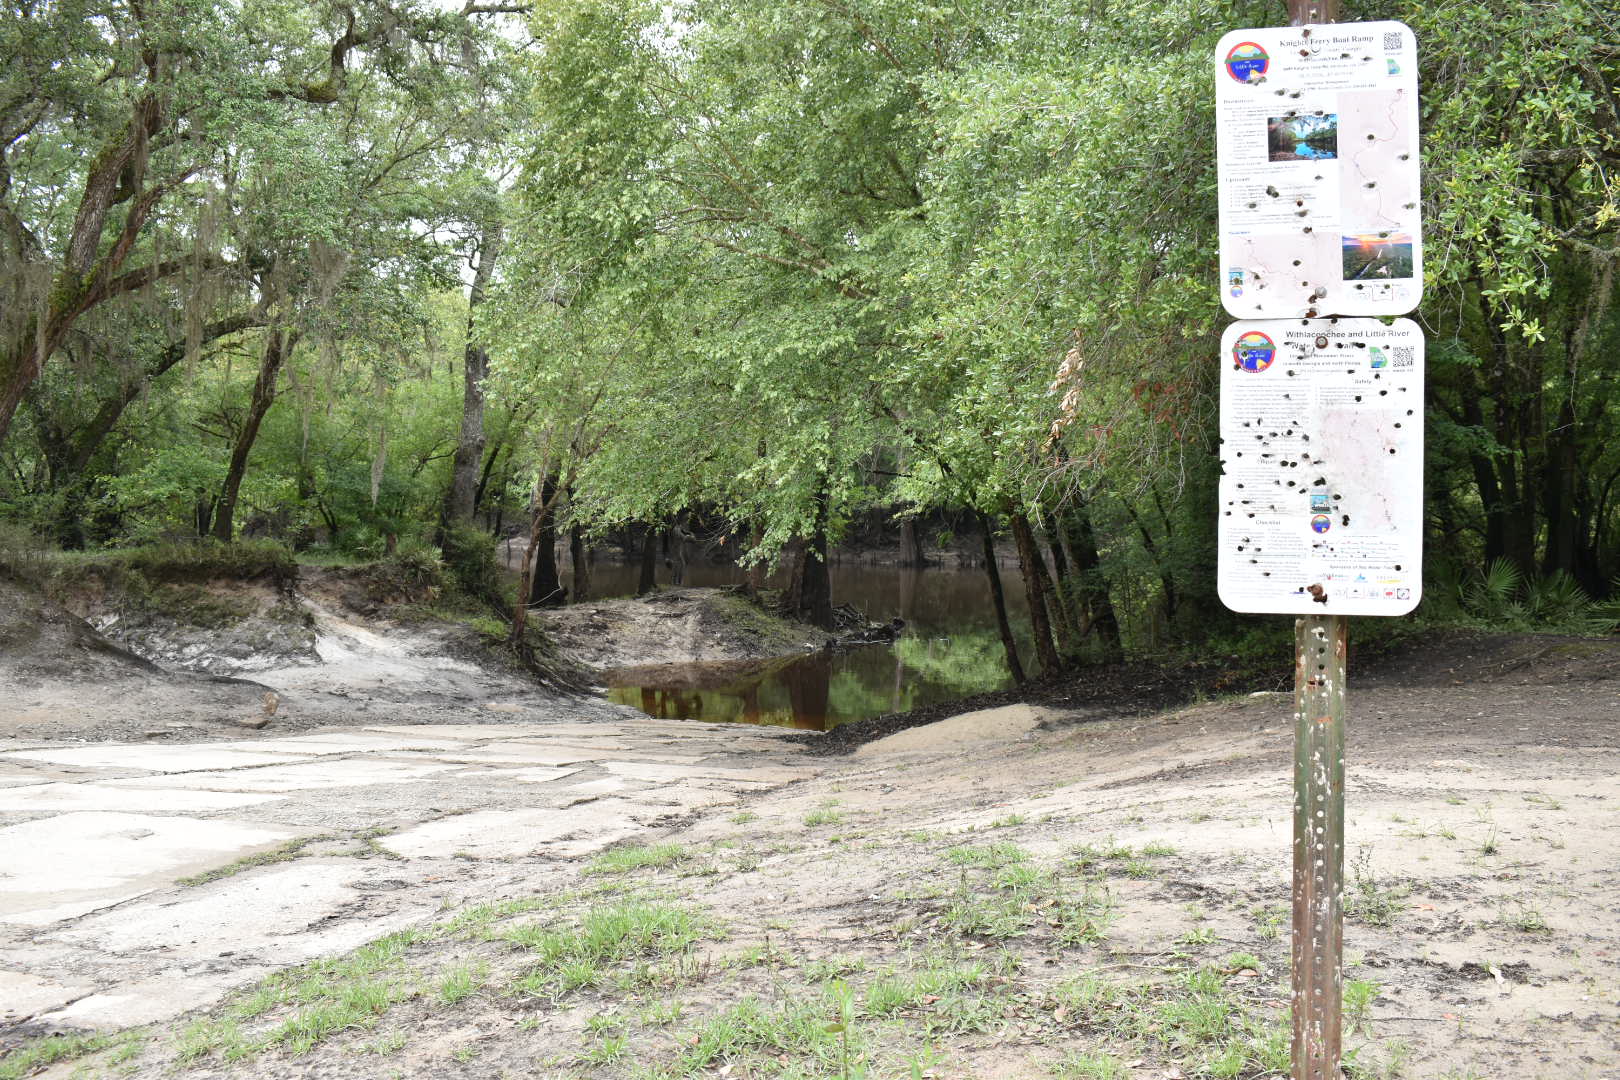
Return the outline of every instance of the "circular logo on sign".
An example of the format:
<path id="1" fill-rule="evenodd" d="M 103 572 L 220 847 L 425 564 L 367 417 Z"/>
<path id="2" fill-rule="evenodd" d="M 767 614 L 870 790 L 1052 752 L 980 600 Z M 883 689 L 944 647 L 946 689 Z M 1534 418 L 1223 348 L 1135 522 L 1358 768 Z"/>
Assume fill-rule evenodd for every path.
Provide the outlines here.
<path id="1" fill-rule="evenodd" d="M 1232 78 L 1241 83 L 1248 83 L 1256 81 L 1265 74 L 1269 66 L 1269 58 L 1263 47 L 1253 42 L 1241 42 L 1233 47 L 1228 53 L 1224 61 L 1226 69 Z"/>
<path id="2" fill-rule="evenodd" d="M 1247 372 L 1262 372 L 1272 365 L 1276 355 L 1276 346 L 1272 339 L 1264 333 L 1257 331 L 1249 331 L 1241 335 L 1234 344 L 1233 357 L 1238 367 Z"/>
<path id="3" fill-rule="evenodd" d="M 1331 527 L 1331 520 L 1328 515 L 1320 514 L 1312 516 L 1311 523 L 1311 527 L 1313 531 L 1319 534 L 1326 533 Z"/>

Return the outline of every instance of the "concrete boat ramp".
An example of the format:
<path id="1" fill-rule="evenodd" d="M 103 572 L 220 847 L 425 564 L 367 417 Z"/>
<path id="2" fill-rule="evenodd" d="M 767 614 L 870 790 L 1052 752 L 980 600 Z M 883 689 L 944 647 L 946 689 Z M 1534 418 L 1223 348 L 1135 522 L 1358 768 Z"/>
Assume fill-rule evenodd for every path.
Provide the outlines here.
<path id="1" fill-rule="evenodd" d="M 569 864 L 621 841 L 645 841 L 694 812 L 743 800 L 821 771 L 800 746 L 767 729 L 652 720 L 623 709 L 598 722 L 545 722 L 545 707 L 493 705 L 507 723 L 380 725 L 184 745 L 15 742 L 0 758 L 0 1029 L 117 1028 L 165 1020 L 213 1002 L 276 969 L 344 951 L 467 902 L 535 894 L 574 873 Z"/>

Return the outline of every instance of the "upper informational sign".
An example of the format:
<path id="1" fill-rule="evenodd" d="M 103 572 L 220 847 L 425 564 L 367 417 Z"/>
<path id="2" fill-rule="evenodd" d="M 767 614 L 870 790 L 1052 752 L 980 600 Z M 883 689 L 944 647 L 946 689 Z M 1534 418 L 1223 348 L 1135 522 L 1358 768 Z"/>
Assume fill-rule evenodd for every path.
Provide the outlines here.
<path id="1" fill-rule="evenodd" d="M 1413 610 L 1421 596 L 1424 348 L 1420 327 L 1402 318 L 1387 326 L 1371 317 L 1332 319 L 1236 322 L 1224 333 L 1221 389 L 1218 593 L 1225 606 L 1242 613 L 1400 615 Z"/>
<path id="2" fill-rule="evenodd" d="M 1292 318 L 1337 315 L 1402 315 L 1416 308 L 1422 292 L 1422 260 L 1416 43 L 1411 30 L 1401 22 L 1387 21 L 1232 31 L 1221 39 L 1215 59 L 1222 299 L 1228 312 L 1236 318 Z"/>

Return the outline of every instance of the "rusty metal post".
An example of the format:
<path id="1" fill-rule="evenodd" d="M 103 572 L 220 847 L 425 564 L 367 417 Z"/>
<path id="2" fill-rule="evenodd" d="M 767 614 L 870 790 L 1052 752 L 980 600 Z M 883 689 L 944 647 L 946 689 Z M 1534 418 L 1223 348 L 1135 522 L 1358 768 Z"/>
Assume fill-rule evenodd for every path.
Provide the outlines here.
<path id="1" fill-rule="evenodd" d="M 1292 1080 L 1341 1080 L 1344 811 L 1344 704 L 1348 623 L 1346 616 L 1310 616 L 1296 620 L 1296 671 L 1292 910 Z"/>

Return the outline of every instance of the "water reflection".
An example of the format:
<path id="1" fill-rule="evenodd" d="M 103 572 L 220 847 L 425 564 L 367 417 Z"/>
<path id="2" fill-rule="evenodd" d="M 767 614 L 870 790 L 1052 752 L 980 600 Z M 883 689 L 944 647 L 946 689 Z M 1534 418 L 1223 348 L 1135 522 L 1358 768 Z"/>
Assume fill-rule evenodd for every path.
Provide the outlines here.
<path id="1" fill-rule="evenodd" d="M 893 646 L 876 645 L 755 661 L 635 667 L 605 673 L 610 699 L 658 717 L 762 724 L 818 730 L 881 714 L 912 709 L 1006 686 L 1010 681 L 982 569 L 908 569 L 835 563 L 830 569 L 835 604 L 850 603 L 875 622 L 904 618 L 907 630 Z M 592 587 L 600 597 L 633 595 L 638 573 L 636 566 L 600 563 L 592 571 Z M 741 583 L 744 575 L 734 567 L 694 564 L 687 569 L 685 585 L 718 586 Z M 1003 571 L 1003 581 L 1014 625 L 1024 622 L 1024 597 L 1016 571 Z"/>
<path id="2" fill-rule="evenodd" d="M 870 716 L 911 709 L 1006 685 L 1008 678 L 998 636 L 978 630 L 947 639 L 902 638 L 892 646 L 865 646 L 846 651 L 821 652 L 763 661 L 666 665 L 621 669 L 606 674 L 610 699 L 658 717 L 736 722 L 821 730 Z"/>

